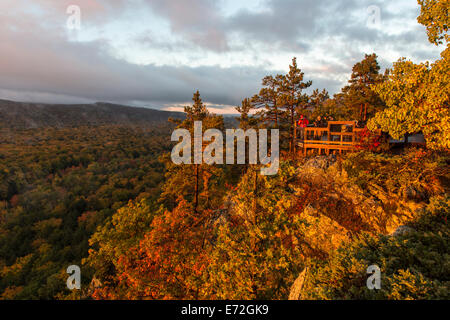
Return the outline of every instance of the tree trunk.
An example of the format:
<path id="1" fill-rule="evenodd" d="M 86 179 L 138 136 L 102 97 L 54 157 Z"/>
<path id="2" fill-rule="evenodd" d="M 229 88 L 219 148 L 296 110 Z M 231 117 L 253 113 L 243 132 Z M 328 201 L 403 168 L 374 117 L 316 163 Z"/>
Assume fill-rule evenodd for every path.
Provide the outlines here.
<path id="1" fill-rule="evenodd" d="M 254 222 L 256 226 L 257 220 L 257 206 L 258 188 L 258 171 L 256 167 L 254 171 L 255 175 L 254 182 L 254 191 L 253 208 Z"/>
<path id="2" fill-rule="evenodd" d="M 197 212 L 198 205 L 199 191 L 199 166 L 197 163 L 195 166 L 195 182 L 194 199 L 194 212 Z"/>
<path id="3" fill-rule="evenodd" d="M 290 151 L 293 155 L 295 152 L 295 119 L 294 106 L 291 106 L 291 128 L 290 132 L 291 138 L 290 145 L 291 143 Z"/>
<path id="4" fill-rule="evenodd" d="M 276 104 L 274 108 L 275 114 L 275 128 L 278 129 L 278 107 L 277 109 Z"/>
<path id="5" fill-rule="evenodd" d="M 295 120 L 294 121 L 294 140 L 293 138 L 294 146 L 294 154 L 296 154 L 297 144 L 297 126 Z"/>
<path id="6" fill-rule="evenodd" d="M 275 113 L 275 128 L 278 129 L 278 112 L 277 99 L 276 94 L 273 98 L 273 110 Z M 272 92 L 275 92 L 275 88 L 276 87 L 272 86 Z"/>

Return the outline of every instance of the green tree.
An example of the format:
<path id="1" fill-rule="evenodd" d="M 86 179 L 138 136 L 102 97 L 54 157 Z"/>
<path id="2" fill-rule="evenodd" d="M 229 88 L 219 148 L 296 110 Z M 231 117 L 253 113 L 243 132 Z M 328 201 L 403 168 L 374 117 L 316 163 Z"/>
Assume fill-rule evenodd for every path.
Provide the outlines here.
<path id="1" fill-rule="evenodd" d="M 155 210 L 144 200 L 134 202 L 130 201 L 128 205 L 118 210 L 111 218 L 106 221 L 104 225 L 99 227 L 95 234 L 90 238 L 89 243 L 91 247 L 88 258 L 84 259 L 83 263 L 95 271 L 94 277 L 100 281 L 102 288 L 96 293 L 102 295 L 103 298 L 108 298 L 107 291 L 109 295 L 122 295 L 126 291 L 126 287 L 122 287 L 119 279 L 120 271 L 119 258 L 124 255 L 132 248 L 138 245 L 140 240 L 142 240 L 145 234 L 150 228 L 153 219 L 155 215 Z"/>
<path id="2" fill-rule="evenodd" d="M 226 220 L 222 219 L 218 220 L 214 245 L 210 254 L 211 258 L 202 287 L 203 296 L 213 299 L 285 299 L 288 295 L 289 288 L 302 266 L 303 256 L 305 248 L 303 238 L 305 223 L 296 212 L 296 204 L 291 192 L 295 178 L 295 171 L 293 167 L 283 162 L 281 172 L 278 176 L 271 177 L 261 176 L 255 181 L 255 172 L 249 170 L 243 177 L 231 199 L 233 206 L 232 210 L 226 216 Z M 259 184 L 256 189 L 255 183 Z"/>
<path id="3" fill-rule="evenodd" d="M 398 300 L 425 299 L 449 299 L 450 271 L 448 262 L 449 252 L 450 230 L 447 222 L 450 211 L 450 199 L 439 197 L 431 198 L 430 203 L 423 214 L 416 220 L 408 224 L 408 228 L 396 235 L 374 237 L 365 234 L 344 245 L 335 252 L 329 260 L 320 262 L 314 261 L 310 266 L 301 298 L 306 299 L 353 299 L 357 300 L 368 299 Z M 368 290 L 366 283 L 368 277 L 366 270 L 371 265 L 378 265 L 381 270 L 381 290 Z"/>
<path id="4" fill-rule="evenodd" d="M 345 104 L 348 109 L 348 116 L 352 119 L 357 119 L 364 122 L 378 111 L 382 110 L 384 106 L 378 95 L 371 88 L 372 85 L 378 84 L 384 82 L 384 77 L 379 73 L 380 67 L 377 61 L 377 54 L 366 55 L 364 59 L 360 62 L 356 63 L 352 70 L 351 78 L 349 81 L 349 85 L 342 89 L 345 99 Z"/>
<path id="5" fill-rule="evenodd" d="M 167 169 L 166 176 L 166 180 L 163 187 L 163 191 L 160 200 L 169 211 L 173 209 L 179 196 L 183 196 L 188 202 L 192 202 L 194 210 L 215 207 L 219 205 L 223 191 L 219 191 L 223 177 L 223 172 L 222 168 L 216 165 L 200 164 L 196 164 L 192 161 L 193 164 L 185 164 L 177 165 L 172 162 L 168 153 L 163 159 Z M 216 129 L 224 131 L 224 126 L 223 117 L 212 114 L 206 108 L 200 97 L 198 90 L 193 97 L 194 105 L 185 107 L 186 119 L 182 121 L 178 120 L 172 120 L 178 124 L 177 128 L 189 130 L 192 138 L 190 143 L 194 144 L 194 124 L 197 120 L 202 122 L 202 134 L 209 129 Z M 201 146 L 203 151 L 205 146 Z"/>
<path id="6" fill-rule="evenodd" d="M 309 101 L 310 101 L 309 106 L 314 109 L 320 108 L 329 98 L 329 94 L 327 90 L 325 89 L 324 89 L 321 91 L 318 90 L 320 89 L 315 89 L 311 95 Z"/>
<path id="7" fill-rule="evenodd" d="M 328 109 L 328 104 L 330 99 L 328 91 L 324 89 L 320 91 L 316 88 L 311 95 L 309 97 L 309 103 L 308 107 L 310 110 L 309 114 L 311 119 L 315 119 L 319 116 L 331 115 Z"/>
<path id="8" fill-rule="evenodd" d="M 262 81 L 263 88 L 260 90 L 259 94 L 254 96 L 252 100 L 253 105 L 258 109 L 263 109 L 258 112 L 261 122 L 267 123 L 269 125 L 273 124 L 277 129 L 281 120 L 281 112 L 279 104 L 280 104 L 280 89 L 282 84 L 283 78 L 282 74 L 275 76 L 266 76 Z"/>
<path id="9" fill-rule="evenodd" d="M 295 147 L 296 127 L 295 125 L 298 114 L 305 112 L 308 105 L 308 96 L 302 92 L 312 85 L 312 81 L 304 81 L 304 74 L 298 66 L 296 58 L 294 56 L 292 63 L 289 67 L 289 71 L 282 79 L 280 91 L 281 91 L 280 100 L 282 104 L 281 105 L 284 111 L 283 115 L 285 118 L 289 132 L 289 149 L 290 153 L 295 153 L 296 145 Z"/>
<path id="10" fill-rule="evenodd" d="M 252 110 L 256 109 L 255 108 L 251 100 L 247 98 L 242 101 L 242 105 L 235 108 L 238 113 L 239 111 L 240 117 L 236 119 L 239 121 L 239 128 L 243 129 L 244 130 L 255 127 L 257 124 L 257 119 L 256 119 L 250 114 Z"/>

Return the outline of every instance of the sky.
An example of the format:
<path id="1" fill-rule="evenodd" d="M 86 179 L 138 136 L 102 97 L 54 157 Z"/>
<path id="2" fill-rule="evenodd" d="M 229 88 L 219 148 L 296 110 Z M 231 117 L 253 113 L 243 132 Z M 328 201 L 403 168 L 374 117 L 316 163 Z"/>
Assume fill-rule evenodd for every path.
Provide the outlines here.
<path id="1" fill-rule="evenodd" d="M 90 103 L 99 101 L 176 111 L 182 111 L 184 106 L 190 104 L 193 93 L 198 89 L 210 110 L 217 113 L 232 113 L 244 98 L 253 96 L 260 90 L 262 77 L 287 72 L 293 57 L 297 57 L 299 66 L 305 74 L 305 79 L 314 81 L 311 89 L 326 89 L 332 94 L 339 92 L 349 79 L 353 65 L 364 58 L 364 54 L 376 53 L 382 69 L 388 68 L 401 57 L 406 57 L 417 63 L 437 60 L 442 49 L 428 43 L 425 28 L 416 21 L 420 8 L 415 0 L 173 0 L 0 0 L 0 98 L 19 101 L 51 103 Z"/>

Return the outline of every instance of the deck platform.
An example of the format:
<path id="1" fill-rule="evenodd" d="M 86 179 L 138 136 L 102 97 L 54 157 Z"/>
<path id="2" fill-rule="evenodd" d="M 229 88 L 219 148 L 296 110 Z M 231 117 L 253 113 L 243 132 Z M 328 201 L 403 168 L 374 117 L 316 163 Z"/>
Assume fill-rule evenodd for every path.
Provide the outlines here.
<path id="1" fill-rule="evenodd" d="M 356 121 L 329 121 L 328 126 L 323 128 L 317 127 L 297 128 L 297 146 L 303 150 L 304 155 L 306 155 L 310 152 L 318 151 L 319 154 L 325 153 L 325 154 L 346 152 L 355 150 L 358 143 L 358 133 L 365 129 L 361 128 L 356 128 Z"/>

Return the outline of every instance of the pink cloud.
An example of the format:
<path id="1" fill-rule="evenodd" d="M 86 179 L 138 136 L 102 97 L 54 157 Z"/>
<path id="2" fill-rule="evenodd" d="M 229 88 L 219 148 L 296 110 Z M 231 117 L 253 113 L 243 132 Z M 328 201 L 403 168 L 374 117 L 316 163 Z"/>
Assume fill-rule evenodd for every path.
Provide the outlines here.
<path id="1" fill-rule="evenodd" d="M 216 51 L 223 51 L 228 50 L 227 38 L 223 26 L 223 17 L 218 13 L 220 12 L 217 1 L 207 0 L 189 0 L 177 1 L 155 0 L 146 0 L 146 3 L 158 14 L 167 18 L 170 23 L 173 32 L 179 34 L 186 36 L 190 40 L 200 46 Z"/>

